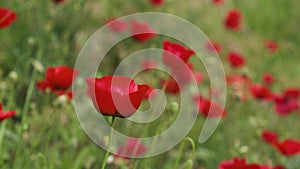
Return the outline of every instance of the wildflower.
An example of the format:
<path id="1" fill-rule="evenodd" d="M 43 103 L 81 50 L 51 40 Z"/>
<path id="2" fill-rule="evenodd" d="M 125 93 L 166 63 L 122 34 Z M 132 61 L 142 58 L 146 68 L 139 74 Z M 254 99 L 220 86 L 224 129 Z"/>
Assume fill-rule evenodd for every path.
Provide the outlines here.
<path id="1" fill-rule="evenodd" d="M 139 107 L 149 88 L 149 85 L 139 85 L 135 83 L 132 79 L 122 76 L 105 76 L 101 78 L 87 78 L 86 81 L 88 85 L 88 92 L 91 97 L 93 102 L 99 113 L 103 115 L 112 116 L 124 117 L 128 117 L 134 114 Z"/>
<path id="2" fill-rule="evenodd" d="M 17 16 L 15 12 L 9 9 L 5 8 L 0 8 L 0 29 L 2 28 L 6 28 L 8 27 L 16 20 Z"/>
<path id="3" fill-rule="evenodd" d="M 15 115 L 16 115 L 16 111 L 14 110 L 12 110 L 5 112 L 4 113 L 2 105 L 0 102 L 0 122 L 2 122 L 2 121 Z"/>
<path id="4" fill-rule="evenodd" d="M 226 16 L 224 22 L 225 27 L 230 30 L 236 31 L 241 29 L 242 16 L 239 10 L 235 9 L 231 9 L 233 10 L 228 11 Z"/>

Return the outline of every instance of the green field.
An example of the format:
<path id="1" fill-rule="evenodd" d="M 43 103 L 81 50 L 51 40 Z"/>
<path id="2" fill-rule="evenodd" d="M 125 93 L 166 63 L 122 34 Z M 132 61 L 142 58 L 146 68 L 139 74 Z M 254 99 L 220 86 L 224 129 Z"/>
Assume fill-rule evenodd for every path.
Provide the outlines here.
<path id="1" fill-rule="evenodd" d="M 299 32 L 300 24 L 300 3 L 296 0 L 225 0 L 224 4 L 216 5 L 209 0 L 167 0 L 159 7 L 152 6 L 148 0 L 92 0 L 88 1 L 80 0 L 67 0 L 62 3 L 55 3 L 50 0 L 0 0 L 0 7 L 11 9 L 17 14 L 17 18 L 12 25 L 6 28 L 0 28 L 0 101 L 3 105 L 4 110 L 17 110 L 17 115 L 0 122 L 0 169 L 79 169 L 100 168 L 106 151 L 96 145 L 85 133 L 81 127 L 76 115 L 73 103 L 48 91 L 44 92 L 39 91 L 36 86 L 37 81 L 44 79 L 46 69 L 51 66 L 66 65 L 72 68 L 84 44 L 92 34 L 104 25 L 109 18 L 118 17 L 140 12 L 160 12 L 172 14 L 183 18 L 194 24 L 205 33 L 210 40 L 217 42 L 223 47 L 219 55 L 223 63 L 226 75 L 244 74 L 251 78 L 254 83 L 262 83 L 262 77 L 264 73 L 271 73 L 276 81 L 269 88 L 275 93 L 279 93 L 288 88 L 300 88 L 300 55 L 300 36 Z M 249 95 L 247 100 L 243 101 L 234 97 L 234 91 L 229 84 L 227 92 L 227 99 L 225 109 L 227 113 L 210 139 L 202 144 L 198 143 L 198 138 L 206 117 L 199 114 L 195 124 L 187 136 L 193 140 L 195 147 L 195 151 L 189 142 L 185 142 L 160 155 L 150 158 L 122 160 L 118 162 L 114 161 L 105 167 L 111 169 L 168 169 L 174 168 L 177 162 L 180 169 L 190 168 L 197 169 L 216 169 L 221 162 L 236 157 L 246 158 L 249 163 L 265 164 L 271 167 L 281 163 L 288 169 L 300 169 L 300 154 L 288 158 L 265 142 L 260 136 L 263 129 L 274 131 L 279 134 L 281 139 L 290 138 L 300 140 L 300 109 L 287 116 L 281 116 L 276 113 L 273 107 L 273 103 L 254 99 Z M 176 116 L 175 103 L 180 102 L 179 96 L 167 95 L 169 100 L 164 114 L 156 121 L 148 125 L 143 125 L 131 123 L 125 119 L 117 118 L 115 128 L 122 133 L 134 136 L 151 136 L 166 129 L 173 121 Z M 104 61 L 99 67 L 99 75 L 110 75 L 121 60 L 132 52 L 151 47 L 162 48 L 161 41 L 167 38 L 163 36 L 157 36 L 144 43 L 138 43 L 129 38 L 111 49 Z M 223 21 L 227 11 L 234 8 L 239 9 L 242 14 L 242 27 L 240 31 L 230 31 L 224 27 Z M 244 56 L 246 63 L 244 67 L 237 69 L 231 68 L 226 58 L 230 50 L 236 50 Z M 208 97 L 210 85 L 204 66 L 193 56 L 194 69 L 202 72 L 204 79 L 199 86 L 201 94 Z M 145 81 L 152 82 L 159 89 L 159 83 L 157 79 L 167 77 L 163 72 L 155 72 L 137 77 L 137 81 L 146 77 Z M 275 52 L 269 52 L 263 44 L 268 38 L 278 43 L 279 49 Z M 188 159 L 193 161 L 192 167 L 186 167 Z M 140 108 L 145 108 L 149 105 L 145 101 Z"/>

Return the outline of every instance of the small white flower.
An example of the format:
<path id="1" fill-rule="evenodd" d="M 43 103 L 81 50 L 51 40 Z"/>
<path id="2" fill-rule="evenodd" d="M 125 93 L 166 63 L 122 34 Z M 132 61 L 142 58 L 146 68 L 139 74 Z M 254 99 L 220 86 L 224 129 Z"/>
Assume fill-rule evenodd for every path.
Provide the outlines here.
<path id="1" fill-rule="evenodd" d="M 107 159 L 107 163 L 110 164 L 114 162 L 114 156 L 110 155 L 109 155 Z"/>
<path id="2" fill-rule="evenodd" d="M 17 81 L 18 79 L 18 75 L 15 71 L 11 71 L 13 72 L 10 72 L 8 76 L 10 76 L 8 77 L 14 81 Z"/>

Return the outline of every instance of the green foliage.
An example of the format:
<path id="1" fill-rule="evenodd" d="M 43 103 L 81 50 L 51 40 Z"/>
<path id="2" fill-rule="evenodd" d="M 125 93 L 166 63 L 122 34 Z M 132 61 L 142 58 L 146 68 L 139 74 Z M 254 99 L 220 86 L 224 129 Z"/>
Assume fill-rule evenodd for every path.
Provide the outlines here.
<path id="1" fill-rule="evenodd" d="M 155 8 L 150 5 L 147 0 L 104 0 L 100 1 L 69 0 L 65 3 L 55 4 L 50 0 L 1 0 L 1 6 L 14 10 L 19 16 L 16 21 L 9 29 L 0 29 L 0 101 L 7 110 L 14 109 L 18 111 L 18 115 L 0 124 L 0 168 L 6 169 L 13 168 L 63 169 L 100 168 L 105 152 L 94 144 L 82 130 L 78 121 L 71 102 L 60 104 L 57 97 L 49 93 L 41 93 L 34 87 L 32 93 L 28 88 L 38 80 L 44 77 L 43 67 L 59 65 L 66 65 L 73 67 L 80 50 L 90 35 L 103 25 L 108 18 L 121 16 L 132 13 L 148 11 L 167 12 L 184 18 L 195 24 L 210 38 L 220 42 L 224 49 L 219 55 L 224 62 L 227 75 L 235 72 L 228 67 L 225 59 L 229 48 L 233 48 L 243 53 L 247 61 L 247 68 L 243 71 L 250 75 L 254 81 L 260 82 L 261 76 L 264 72 L 269 72 L 275 75 L 276 82 L 271 89 L 280 93 L 286 87 L 294 86 L 299 87 L 300 81 L 299 76 L 300 70 L 299 63 L 300 43 L 299 26 L 300 22 L 299 14 L 300 6 L 298 0 L 251 0 L 247 1 L 233 0 L 227 0 L 224 6 L 215 6 L 207 0 L 192 0 L 188 1 L 172 0 L 166 0 L 162 7 Z M 189 146 L 182 146 L 179 168 L 204 168 L 211 169 L 216 168 L 219 162 L 230 159 L 235 156 L 247 157 L 250 162 L 257 162 L 265 164 L 274 164 L 283 163 L 290 169 L 299 169 L 299 158 L 285 158 L 272 148 L 264 143 L 260 138 L 260 131 L 264 128 L 272 129 L 282 133 L 282 137 L 300 138 L 299 112 L 283 118 L 275 114 L 272 105 L 250 100 L 244 102 L 232 99 L 229 94 L 227 101 L 226 108 L 228 115 L 221 123 L 212 137 L 203 144 L 198 144 L 197 140 L 205 119 L 200 115 L 189 135 L 196 143 L 196 150 L 193 161 L 190 157 L 193 149 Z M 172 111 L 175 107 L 170 102 L 164 114 L 159 120 L 147 125 L 141 125 L 125 121 L 117 120 L 116 129 L 125 134 L 150 136 L 162 131 L 175 120 L 168 116 L 176 114 Z M 137 44 L 129 39 L 113 48 L 109 55 L 110 59 L 104 62 L 99 71 L 103 75 L 110 74 L 123 56 L 144 47 L 161 47 L 161 40 L 165 37 L 157 37 L 145 44 Z M 150 169 L 174 167 L 180 147 L 180 144 L 170 151 L 156 157 L 144 159 L 132 159 L 125 165 L 108 164 L 108 168 L 141 168 Z M 236 33 L 228 32 L 221 24 L 227 8 L 237 8 L 241 10 L 244 16 L 245 31 Z M 273 54 L 267 52 L 263 45 L 264 39 L 273 39 L 279 42 L 280 51 Z M 201 91 L 208 92 L 210 86 L 207 79 L 201 85 Z M 10 77 L 11 72 L 17 73 L 17 79 Z M 200 62 L 196 69 L 205 71 Z M 171 101 L 178 102 L 177 98 L 170 97 Z M 42 67 L 39 71 L 36 64 L 40 64 Z M 152 81 L 157 78 L 153 77 L 147 81 Z M 23 109 L 27 106 L 28 110 Z"/>

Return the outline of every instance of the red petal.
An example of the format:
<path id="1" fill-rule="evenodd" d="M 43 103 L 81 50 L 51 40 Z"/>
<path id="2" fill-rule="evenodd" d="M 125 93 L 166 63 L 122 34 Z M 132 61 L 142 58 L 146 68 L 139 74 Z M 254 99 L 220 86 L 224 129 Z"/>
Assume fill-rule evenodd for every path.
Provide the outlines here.
<path id="1" fill-rule="evenodd" d="M 17 17 L 16 13 L 8 9 L 4 8 L 0 8 L 0 28 L 5 28 L 9 26 L 14 22 Z"/>

